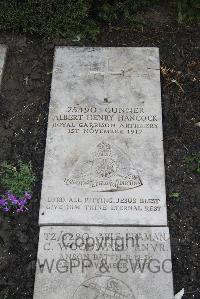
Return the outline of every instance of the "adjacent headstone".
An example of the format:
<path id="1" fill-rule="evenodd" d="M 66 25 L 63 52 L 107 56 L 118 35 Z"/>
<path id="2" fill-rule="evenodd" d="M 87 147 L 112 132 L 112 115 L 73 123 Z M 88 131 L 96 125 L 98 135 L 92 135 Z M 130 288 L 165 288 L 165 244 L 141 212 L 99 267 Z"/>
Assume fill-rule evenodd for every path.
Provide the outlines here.
<path id="1" fill-rule="evenodd" d="M 92 299 L 96 298 L 137 299 L 174 299 L 171 266 L 170 243 L 168 228 L 142 227 L 94 227 L 82 226 L 76 227 L 59 226 L 49 227 L 48 226 L 40 228 L 40 236 L 34 294 L 34 299 Z"/>
<path id="2" fill-rule="evenodd" d="M 2 45 L 0 45 L 0 85 L 1 83 L 2 78 L 4 63 L 5 63 L 6 51 L 6 46 Z"/>
<path id="3" fill-rule="evenodd" d="M 40 225 L 56 224 L 88 224 L 151 225 L 158 226 L 167 224 L 165 184 L 163 156 L 161 99 L 160 88 L 159 53 L 157 48 L 82 48 L 58 47 L 55 52 L 50 106 L 42 189 L 40 215 Z"/>

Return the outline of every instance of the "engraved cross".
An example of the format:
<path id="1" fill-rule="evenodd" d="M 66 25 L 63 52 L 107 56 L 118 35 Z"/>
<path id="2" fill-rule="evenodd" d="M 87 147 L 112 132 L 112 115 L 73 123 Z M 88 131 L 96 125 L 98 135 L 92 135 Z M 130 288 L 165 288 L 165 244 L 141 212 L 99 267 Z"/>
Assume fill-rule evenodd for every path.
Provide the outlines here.
<path id="1" fill-rule="evenodd" d="M 131 67 L 127 69 L 125 69 L 125 67 L 120 70 L 114 71 L 110 71 L 110 67 L 109 58 L 107 64 L 107 69 L 104 71 L 92 71 L 92 69 L 89 73 L 89 75 L 91 75 L 96 79 L 102 81 L 103 81 L 104 90 L 106 94 L 109 92 L 110 83 L 110 79 L 113 78 L 118 79 L 120 75 L 120 77 L 126 79 L 131 77 L 131 75 L 127 75 L 126 73 L 128 73 L 132 71 L 133 69 L 133 67 Z M 108 96 L 107 94 L 107 97 L 104 99 L 107 100 Z"/>
<path id="2" fill-rule="evenodd" d="M 125 74 L 125 70 L 123 69 L 119 71 L 110 71 L 110 68 L 109 61 L 108 59 L 107 66 L 107 70 L 105 71 L 90 71 L 90 73 L 88 74 L 94 75 L 94 78 L 96 74 L 97 76 L 99 75 L 103 77 L 103 78 L 108 77 L 109 79 L 109 76 L 124 76 Z"/>

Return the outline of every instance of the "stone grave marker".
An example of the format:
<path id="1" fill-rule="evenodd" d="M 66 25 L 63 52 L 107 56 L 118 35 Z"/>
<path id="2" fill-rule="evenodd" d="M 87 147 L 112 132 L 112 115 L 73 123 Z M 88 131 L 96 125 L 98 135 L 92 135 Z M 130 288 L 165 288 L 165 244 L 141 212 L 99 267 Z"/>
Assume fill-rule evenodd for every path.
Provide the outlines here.
<path id="1" fill-rule="evenodd" d="M 49 116 L 40 211 L 40 225 L 102 224 L 111 225 L 133 225 L 158 226 L 167 224 L 166 207 L 165 179 L 164 175 L 162 121 L 160 86 L 159 53 L 158 48 L 86 48 L 58 47 L 55 52 Z"/>
<path id="2" fill-rule="evenodd" d="M 0 45 L 0 85 L 1 83 L 2 78 L 4 63 L 5 63 L 6 51 L 6 46 L 2 45 Z"/>
<path id="3" fill-rule="evenodd" d="M 40 228 L 40 236 L 34 294 L 34 299 L 103 299 L 107 298 L 112 299 L 174 299 L 171 266 L 170 241 L 168 227 L 108 227 L 76 226 L 72 227 L 68 226 L 45 226 Z"/>
<path id="4" fill-rule="evenodd" d="M 157 48 L 84 48 L 58 47 L 55 52 L 45 157 L 40 212 L 40 234 L 34 293 L 34 299 L 96 299 L 161 299 L 174 299 L 173 288 L 169 231 L 167 227 L 165 182 L 163 156 L 161 99 L 160 88 L 159 55 Z"/>

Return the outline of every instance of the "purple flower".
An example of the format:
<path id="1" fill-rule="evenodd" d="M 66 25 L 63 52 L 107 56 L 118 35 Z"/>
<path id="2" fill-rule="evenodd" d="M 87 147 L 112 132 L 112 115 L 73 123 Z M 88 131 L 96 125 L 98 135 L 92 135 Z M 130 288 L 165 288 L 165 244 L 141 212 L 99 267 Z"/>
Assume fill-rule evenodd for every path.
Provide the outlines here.
<path id="1" fill-rule="evenodd" d="M 28 210 L 28 208 L 24 206 L 27 204 L 27 199 L 26 198 L 22 198 L 18 200 L 18 204 L 19 208 L 18 207 L 17 212 L 23 212 L 24 210 Z"/>
<path id="2" fill-rule="evenodd" d="M 30 200 L 32 197 L 30 193 L 26 192 L 24 192 L 24 197 L 28 200 Z"/>
<path id="3" fill-rule="evenodd" d="M 28 208 L 22 205 L 21 207 L 17 209 L 17 213 L 21 212 L 25 212 L 23 211 L 28 210 Z"/>
<path id="4" fill-rule="evenodd" d="M 18 200 L 16 196 L 9 191 L 5 193 L 7 195 L 8 201 L 9 199 L 12 203 L 12 204 L 16 205 L 18 202 Z"/>
<path id="5" fill-rule="evenodd" d="M 8 212 L 10 210 L 7 206 L 3 208 L 4 213 L 5 212 Z"/>
<path id="6" fill-rule="evenodd" d="M 18 204 L 21 208 L 21 206 L 25 206 L 27 202 L 27 200 L 23 198 L 22 198 L 18 200 Z"/>
<path id="7" fill-rule="evenodd" d="M 0 206 L 4 212 L 8 212 L 14 209 L 18 213 L 28 210 L 29 209 L 25 206 L 28 204 L 28 199 L 29 201 L 32 197 L 31 194 L 26 191 L 25 193 L 24 191 L 24 196 L 20 198 L 15 195 L 10 191 L 5 192 L 5 195 L 1 196 L 0 197 Z"/>
<path id="8" fill-rule="evenodd" d="M 0 205 L 2 206 L 6 206 L 7 204 L 7 202 L 4 198 L 0 197 Z"/>

